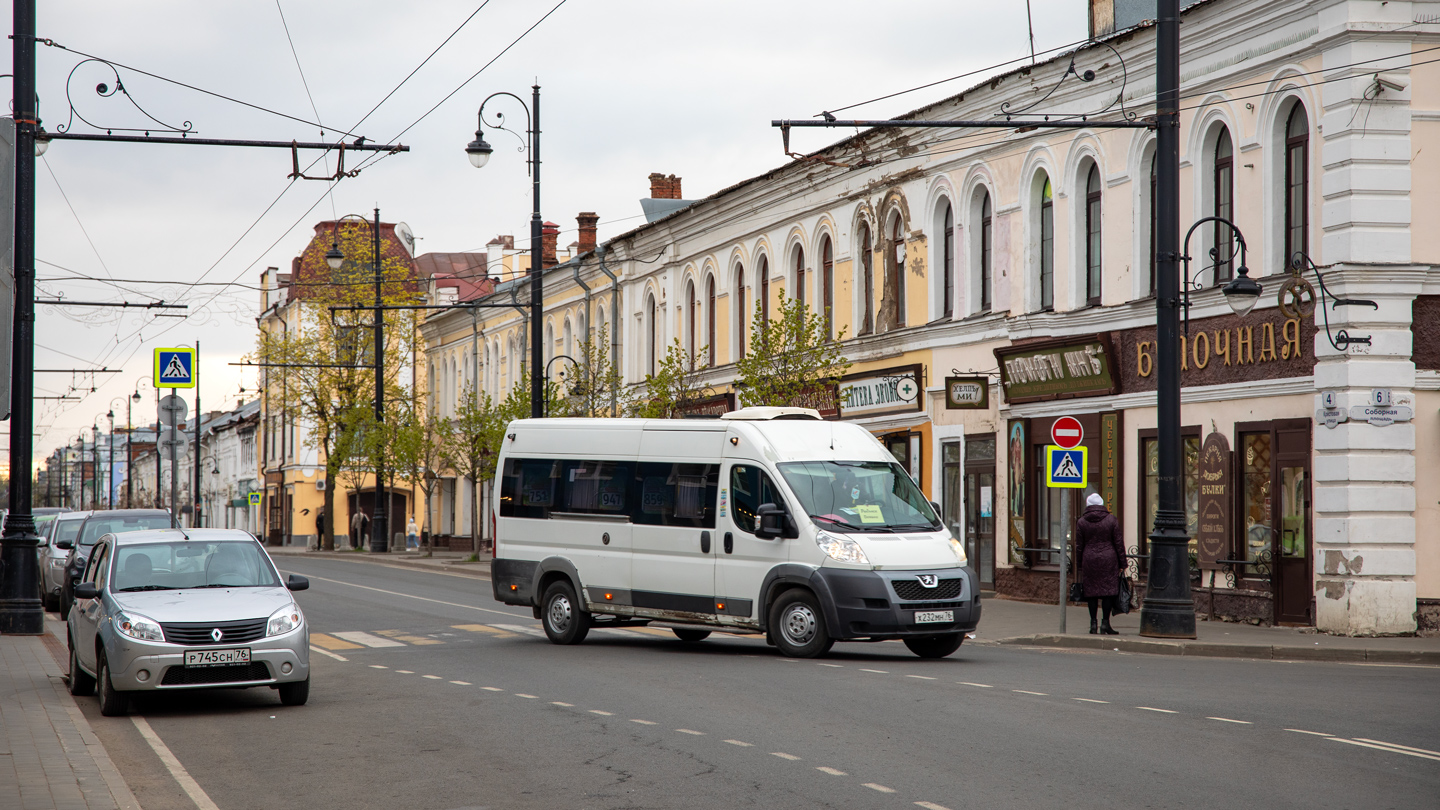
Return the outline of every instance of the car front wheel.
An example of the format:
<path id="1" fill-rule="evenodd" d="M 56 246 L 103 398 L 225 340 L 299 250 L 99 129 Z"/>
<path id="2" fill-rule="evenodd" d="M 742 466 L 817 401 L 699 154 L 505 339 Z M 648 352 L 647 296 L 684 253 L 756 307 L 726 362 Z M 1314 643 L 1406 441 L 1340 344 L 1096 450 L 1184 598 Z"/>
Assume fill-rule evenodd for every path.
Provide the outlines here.
<path id="1" fill-rule="evenodd" d="M 72 646 L 70 650 L 69 673 L 69 691 L 72 696 L 88 696 L 93 693 L 95 686 L 95 681 L 93 677 L 85 673 L 80 667 L 76 651 Z"/>
<path id="2" fill-rule="evenodd" d="M 99 660 L 96 693 L 102 715 L 108 717 L 123 716 L 129 712 L 129 696 L 114 689 L 108 662 L 102 651 L 98 656 Z"/>
<path id="3" fill-rule="evenodd" d="M 310 680 L 308 676 L 305 680 L 280 684 L 278 688 L 279 696 L 282 704 L 289 706 L 299 706 L 307 703 L 310 686 Z"/>

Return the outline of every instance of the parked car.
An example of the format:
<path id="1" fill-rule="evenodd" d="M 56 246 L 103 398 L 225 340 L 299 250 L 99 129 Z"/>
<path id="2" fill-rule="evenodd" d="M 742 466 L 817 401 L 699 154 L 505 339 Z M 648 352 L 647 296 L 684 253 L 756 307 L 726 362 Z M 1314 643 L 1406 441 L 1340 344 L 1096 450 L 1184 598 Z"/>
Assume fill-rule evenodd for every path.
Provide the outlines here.
<path id="1" fill-rule="evenodd" d="M 69 552 L 65 568 L 60 603 L 60 616 L 68 616 L 73 600 L 73 589 L 85 568 L 91 549 L 101 536 L 106 534 L 165 528 L 173 526 L 172 518 L 169 512 L 159 509 L 119 509 L 115 510 L 96 510 L 91 512 L 81 527 L 73 548 Z"/>
<path id="2" fill-rule="evenodd" d="M 49 533 L 56 515 L 66 510 L 52 507 L 42 507 L 31 510 L 36 534 L 39 538 L 37 545 L 37 563 L 43 560 L 44 552 L 49 543 Z M 3 531 L 3 526 L 0 526 L 0 531 Z"/>
<path id="3" fill-rule="evenodd" d="M 41 597 L 46 610 L 58 611 L 66 579 L 65 572 L 69 554 L 74 547 L 81 525 L 92 512 L 85 510 L 68 512 L 56 516 L 50 527 L 47 543 L 41 551 L 40 574 Z"/>
<path id="4" fill-rule="evenodd" d="M 308 579 L 292 574 L 285 582 L 265 550 L 250 534 L 236 529 L 174 529 L 104 534 L 93 547 L 67 623 L 70 658 L 70 692 L 76 696 L 96 692 L 103 716 L 124 715 L 132 692 L 195 688 L 268 686 L 277 690 L 284 705 L 302 705 L 307 701 L 310 686 L 308 625 L 291 592 L 308 589 Z"/>

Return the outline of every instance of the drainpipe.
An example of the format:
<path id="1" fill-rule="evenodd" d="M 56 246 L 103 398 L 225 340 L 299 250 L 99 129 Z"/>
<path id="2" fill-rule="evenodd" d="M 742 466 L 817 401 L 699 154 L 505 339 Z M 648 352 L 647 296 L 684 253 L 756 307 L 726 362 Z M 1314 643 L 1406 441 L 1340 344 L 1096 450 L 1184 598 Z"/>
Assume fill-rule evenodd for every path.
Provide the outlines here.
<path id="1" fill-rule="evenodd" d="M 518 284 L 510 290 L 512 302 L 511 306 L 522 315 L 522 328 L 520 338 L 520 357 L 517 367 L 522 369 L 526 366 L 525 359 L 528 355 L 527 350 L 527 340 L 529 329 L 525 328 L 528 324 L 530 313 L 526 307 L 518 302 Z M 532 370 L 532 373 L 543 373 L 543 370 Z"/>
<path id="2" fill-rule="evenodd" d="M 581 279 L 581 262 L 577 261 L 574 267 L 574 280 L 584 291 L 586 323 L 587 330 L 584 340 L 588 341 L 591 329 L 591 321 L 592 317 L 591 308 L 592 289 Z M 587 389 L 586 401 L 593 411 L 593 400 Z M 593 389 L 593 383 L 586 385 L 588 389 Z"/>
<path id="3" fill-rule="evenodd" d="M 599 267 L 609 278 L 612 283 L 611 308 L 611 349 L 610 354 L 612 371 L 618 370 L 619 335 L 621 326 L 619 320 L 619 305 L 620 283 L 615 273 L 611 272 L 605 262 L 605 258 L 607 251 L 607 244 L 601 244 L 596 247 L 595 253 L 599 261 Z M 612 417 L 618 417 L 618 391 L 612 385 L 611 398 Z M 587 292 L 587 309 L 588 307 L 588 287 Z"/>

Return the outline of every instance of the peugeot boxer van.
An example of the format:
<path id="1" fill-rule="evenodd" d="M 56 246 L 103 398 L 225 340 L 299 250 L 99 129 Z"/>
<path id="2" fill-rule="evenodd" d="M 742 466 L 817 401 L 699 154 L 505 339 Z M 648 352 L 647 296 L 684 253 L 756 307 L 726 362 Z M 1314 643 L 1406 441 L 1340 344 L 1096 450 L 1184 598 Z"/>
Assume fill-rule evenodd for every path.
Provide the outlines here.
<path id="1" fill-rule="evenodd" d="M 821 420 L 814 410 L 793 408 L 747 408 L 708 420 L 542 419 L 514 421 L 506 429 L 495 485 L 493 588 L 499 602 L 532 607 L 552 643 L 579 644 L 592 627 L 669 626 L 682 641 L 701 641 L 713 630 L 762 635 L 788 657 L 821 657 L 838 641 L 902 640 L 919 657 L 938 658 L 955 652 L 980 618 L 979 592 L 961 543 L 951 536 L 914 481 L 870 433 L 857 425 Z"/>

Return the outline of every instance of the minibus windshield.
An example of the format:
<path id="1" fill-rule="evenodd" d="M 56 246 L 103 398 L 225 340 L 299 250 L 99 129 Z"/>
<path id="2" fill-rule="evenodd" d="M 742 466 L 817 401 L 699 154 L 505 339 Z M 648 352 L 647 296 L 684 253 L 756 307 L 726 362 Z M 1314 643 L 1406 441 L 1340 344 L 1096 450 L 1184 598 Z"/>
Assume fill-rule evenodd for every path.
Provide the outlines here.
<path id="1" fill-rule="evenodd" d="M 808 461 L 778 464 L 779 470 L 811 519 L 823 530 L 851 533 L 917 531 L 937 531 L 944 528 L 912 478 L 897 463 L 853 461 Z"/>

